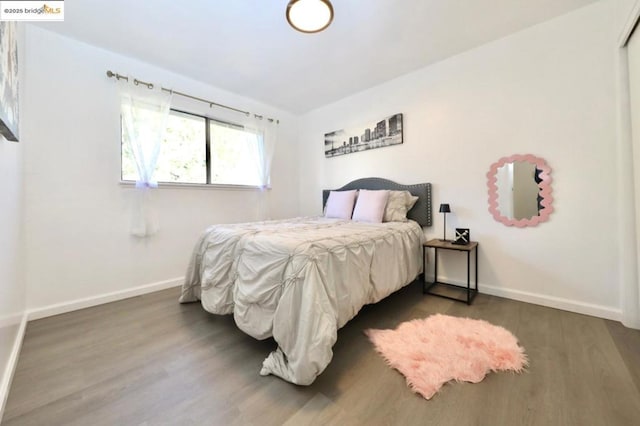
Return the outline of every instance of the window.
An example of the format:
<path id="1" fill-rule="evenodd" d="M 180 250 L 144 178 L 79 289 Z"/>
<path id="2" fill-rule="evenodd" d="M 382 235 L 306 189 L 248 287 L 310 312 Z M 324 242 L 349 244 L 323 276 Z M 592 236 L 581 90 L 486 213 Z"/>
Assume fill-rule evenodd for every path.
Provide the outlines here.
<path id="1" fill-rule="evenodd" d="M 162 143 L 154 178 L 157 182 L 174 183 L 209 184 L 258 186 L 262 184 L 260 174 L 262 158 L 262 140 L 259 135 L 246 129 L 242 126 L 220 121 L 206 117 L 175 110 L 171 110 L 167 122 L 167 128 Z M 129 145 L 122 143 L 122 165 L 121 176 L 123 181 L 135 181 L 138 176 L 134 157 Z"/>
<path id="2" fill-rule="evenodd" d="M 260 172 L 262 158 L 260 146 L 261 142 L 257 134 L 248 131 L 241 127 L 209 119 L 209 123 L 211 156 L 209 182 L 215 184 L 231 184 L 261 186 Z"/>

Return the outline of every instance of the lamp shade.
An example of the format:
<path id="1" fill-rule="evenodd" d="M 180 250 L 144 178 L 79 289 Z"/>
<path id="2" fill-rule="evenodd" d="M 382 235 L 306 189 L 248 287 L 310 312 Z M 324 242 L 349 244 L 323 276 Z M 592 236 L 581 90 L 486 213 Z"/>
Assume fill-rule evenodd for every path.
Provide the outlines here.
<path id="1" fill-rule="evenodd" d="M 334 13 L 332 3 L 328 0 L 290 0 L 287 6 L 286 13 L 287 20 L 292 27 L 298 31 L 306 33 L 314 33 L 319 32 L 327 28 L 332 22 Z"/>
<path id="2" fill-rule="evenodd" d="M 451 212 L 449 204 L 440 204 L 439 212 L 442 213 L 449 213 Z"/>

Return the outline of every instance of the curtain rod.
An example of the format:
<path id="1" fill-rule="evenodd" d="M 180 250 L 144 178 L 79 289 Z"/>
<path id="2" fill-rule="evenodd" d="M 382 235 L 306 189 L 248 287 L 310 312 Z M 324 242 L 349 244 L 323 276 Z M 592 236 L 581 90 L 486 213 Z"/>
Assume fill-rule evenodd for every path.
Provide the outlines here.
<path id="1" fill-rule="evenodd" d="M 227 109 L 250 116 L 250 112 L 246 111 L 222 104 L 211 101 L 167 88 L 161 87 L 161 90 L 167 92 L 209 104 L 210 109 L 214 106 Z M 118 80 L 123 79 L 129 82 L 129 77 L 118 73 L 115 73 L 109 70 L 105 74 L 110 78 L 115 78 Z M 154 84 L 134 78 L 132 82 L 137 85 L 141 84 L 146 86 L 150 89 L 153 89 Z M 279 120 L 267 117 L 266 119 L 271 122 L 275 122 L 279 125 Z M 253 114 L 255 118 L 261 119 L 266 118 L 261 115 Z"/>

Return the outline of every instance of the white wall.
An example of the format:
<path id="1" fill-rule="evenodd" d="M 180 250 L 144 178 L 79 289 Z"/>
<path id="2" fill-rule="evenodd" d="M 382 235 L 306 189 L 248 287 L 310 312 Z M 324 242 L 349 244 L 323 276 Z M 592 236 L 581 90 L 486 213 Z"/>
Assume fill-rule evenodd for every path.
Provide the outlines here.
<path id="1" fill-rule="evenodd" d="M 634 77 L 630 76 L 629 57 L 630 53 L 625 46 L 628 38 L 636 24 L 640 10 L 640 2 L 636 0 L 613 0 L 615 15 L 614 23 L 617 39 L 615 59 L 616 71 L 617 118 L 618 178 L 618 192 L 620 199 L 618 217 L 618 228 L 620 237 L 619 246 L 619 267 L 621 290 L 620 294 L 622 314 L 621 322 L 626 326 L 640 329 L 640 291 L 638 279 L 639 274 L 638 263 L 638 224 L 636 218 L 638 211 L 637 184 L 634 190 L 634 176 L 638 183 L 639 164 L 635 159 L 637 154 L 632 147 L 630 81 Z"/>
<path id="2" fill-rule="evenodd" d="M 614 21 L 616 36 L 620 35 L 625 27 L 625 25 L 631 17 L 631 12 L 638 2 L 638 0 L 609 0 L 613 4 L 614 10 Z"/>
<path id="3" fill-rule="evenodd" d="M 437 204 L 450 202 L 453 212 L 446 223 L 450 228 L 469 227 L 472 238 L 480 242 L 480 291 L 612 318 L 620 317 L 620 292 L 617 267 L 616 207 L 617 201 L 615 97 L 613 8 L 611 2 L 600 2 L 538 25 L 316 110 L 301 117 L 301 162 L 304 166 L 299 185 L 302 214 L 320 212 L 319 189 L 337 187 L 357 177 L 382 176 L 402 183 L 433 182 L 435 226 L 426 230 L 428 238 L 442 235 L 442 215 L 437 213 Z M 495 221 L 488 212 L 486 174 L 491 164 L 501 157 L 517 153 L 536 155 L 545 158 L 552 170 L 555 211 L 548 222 L 533 228 L 520 229 L 507 227 Z M 401 145 L 327 159 L 323 155 L 323 133 L 368 122 L 398 112 L 404 113 L 405 143 Z M 454 281 L 463 279 L 464 266 L 452 253 L 445 259 L 443 274 Z"/>
<path id="4" fill-rule="evenodd" d="M 7 141 L 0 135 L 0 198 L 2 202 L 0 206 L 0 420 L 8 386 L 15 362 L 16 341 L 25 309 L 25 288 L 22 276 L 22 231 L 21 224 L 23 207 L 22 202 L 24 188 L 22 174 L 22 156 L 24 145 L 24 141 L 18 144 Z"/>
<path id="5" fill-rule="evenodd" d="M 21 134 L 19 143 L 10 142 L 0 135 L 0 419 L 1 421 L 3 408 L 21 339 L 21 324 L 25 309 L 25 285 L 22 272 L 23 260 L 23 234 L 22 227 L 24 184 L 23 179 L 23 154 L 28 140 Z M 24 87 L 23 71 L 25 67 L 23 46 L 24 40 L 22 26 L 18 25 L 18 30 L 19 98 L 21 99 Z M 29 118 L 21 108 L 20 117 L 23 122 Z"/>
<path id="6" fill-rule="evenodd" d="M 280 119 L 280 138 L 273 164 L 272 183 L 273 218 L 297 215 L 298 208 L 296 176 L 298 172 L 296 163 L 288 160 L 290 152 L 295 152 L 296 118 L 274 108 L 203 84 L 141 62 L 63 37 L 30 24 L 26 29 L 27 61 L 25 111 L 32 119 L 24 123 L 23 134 L 30 142 L 26 147 L 26 264 L 27 300 L 29 308 L 54 314 L 56 305 L 115 292 L 125 292 L 134 287 L 161 282 L 183 276 L 192 249 L 200 233 L 210 224 L 254 220 L 258 212 L 255 208 L 258 192 L 253 190 L 229 190 L 162 188 L 154 192 L 161 227 L 159 233 L 147 239 L 138 239 L 129 235 L 129 204 L 132 188 L 119 185 L 120 149 L 119 108 L 115 80 L 105 76 L 107 70 L 129 75 L 204 98 Z M 207 105 L 176 99 L 176 106 L 196 112 L 210 112 Z M 214 116 L 225 118 L 229 113 L 211 111 Z"/>

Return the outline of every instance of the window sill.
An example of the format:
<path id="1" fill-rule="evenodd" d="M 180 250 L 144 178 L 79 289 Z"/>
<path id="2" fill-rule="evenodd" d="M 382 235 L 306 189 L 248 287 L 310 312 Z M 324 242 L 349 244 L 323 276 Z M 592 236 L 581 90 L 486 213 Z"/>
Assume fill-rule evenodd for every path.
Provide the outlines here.
<path id="1" fill-rule="evenodd" d="M 175 189 L 179 188 L 186 189 L 221 190 L 261 191 L 261 187 L 257 186 L 243 185 L 219 184 L 204 184 L 186 183 L 164 182 L 159 182 L 158 187 L 153 189 Z M 125 187 L 135 187 L 135 181 L 119 181 L 119 185 Z M 271 190 L 270 186 L 265 189 Z"/>

